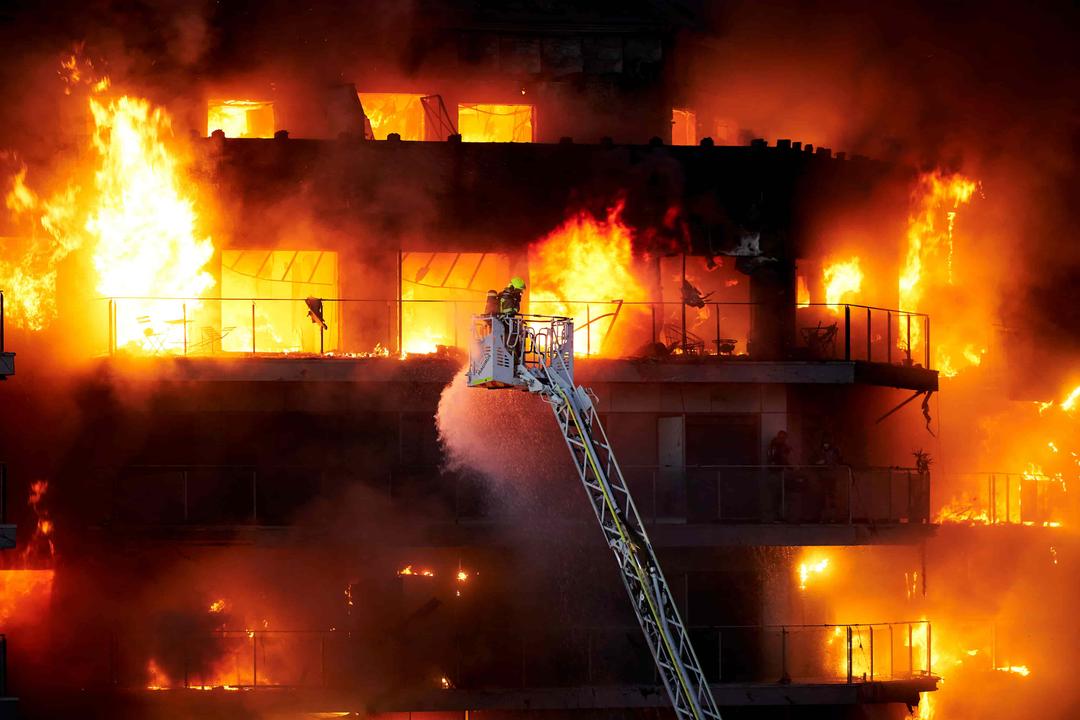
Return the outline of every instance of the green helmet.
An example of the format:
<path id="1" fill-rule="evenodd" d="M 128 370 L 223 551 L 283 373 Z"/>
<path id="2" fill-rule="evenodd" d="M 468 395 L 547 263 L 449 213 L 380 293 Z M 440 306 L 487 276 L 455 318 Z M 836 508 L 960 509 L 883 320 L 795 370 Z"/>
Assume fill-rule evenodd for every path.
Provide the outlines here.
<path id="1" fill-rule="evenodd" d="M 524 290 L 526 287 L 524 280 L 520 276 L 515 276 L 509 281 L 509 286 L 519 290 Z"/>

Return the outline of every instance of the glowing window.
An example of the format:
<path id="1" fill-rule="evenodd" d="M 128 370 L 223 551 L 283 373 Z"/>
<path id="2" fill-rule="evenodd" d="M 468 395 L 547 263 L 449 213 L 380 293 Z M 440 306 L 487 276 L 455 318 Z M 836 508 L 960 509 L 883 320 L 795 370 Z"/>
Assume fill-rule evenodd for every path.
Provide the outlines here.
<path id="1" fill-rule="evenodd" d="M 510 279 L 510 263 L 507 255 L 478 253 L 426 252 L 404 252 L 402 258 L 401 272 L 402 286 L 402 345 L 405 353 L 433 353 L 439 345 L 466 347 L 471 331 L 470 326 L 472 314 L 482 312 L 488 289 L 502 290 Z"/>
<path id="2" fill-rule="evenodd" d="M 386 93 L 373 93 L 359 92 L 359 97 L 365 113 L 370 123 L 374 138 L 378 140 L 385 140 L 389 133 L 398 133 L 402 140 L 412 140 L 417 141 L 425 139 L 424 110 L 421 100 L 423 96 L 418 94 Z"/>
<path id="3" fill-rule="evenodd" d="M 697 145 L 696 113 L 690 110 L 684 109 L 673 109 L 672 114 L 672 145 Z"/>
<path id="4" fill-rule="evenodd" d="M 458 129 L 464 142 L 533 142 L 534 110 L 533 105 L 482 104 L 459 104 L 458 109 Z"/>
<path id="5" fill-rule="evenodd" d="M 252 332 L 257 352 L 320 352 L 320 326 L 309 317 L 306 297 L 323 299 L 323 316 L 327 326 L 322 335 L 322 350 L 329 351 L 338 347 L 340 320 L 339 293 L 337 253 L 312 250 L 223 250 L 222 255 L 221 288 L 221 328 L 203 327 L 201 340 L 210 344 L 208 351 L 252 352 Z"/>
<path id="6" fill-rule="evenodd" d="M 219 100 L 208 103 L 207 135 L 218 129 L 224 131 L 226 137 L 239 138 L 272 138 L 275 131 L 273 104 L 269 102 L 249 100 Z"/>

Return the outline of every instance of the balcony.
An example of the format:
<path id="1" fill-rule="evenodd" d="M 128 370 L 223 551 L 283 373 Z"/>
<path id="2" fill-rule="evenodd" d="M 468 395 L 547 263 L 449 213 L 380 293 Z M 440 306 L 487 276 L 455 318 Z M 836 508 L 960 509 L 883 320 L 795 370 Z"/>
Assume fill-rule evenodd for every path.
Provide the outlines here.
<path id="1" fill-rule="evenodd" d="M 769 332 L 757 328 L 766 320 L 762 304 L 705 302 L 698 308 L 675 302 L 573 301 L 563 302 L 534 301 L 526 304 L 531 313 L 570 314 L 575 318 L 575 348 L 584 376 L 601 373 L 627 381 L 653 381 L 641 368 L 642 359 L 666 367 L 665 379 L 673 381 L 730 382 L 871 383 L 920 390 L 937 390 L 937 374 L 931 370 L 930 319 L 924 314 L 857 305 L 807 305 L 794 308 L 793 325 L 776 337 L 774 321 Z M 110 298 L 104 303 L 101 348 L 109 356 L 124 353 L 161 357 L 225 357 L 361 360 L 409 355 L 445 356 L 448 351 L 468 349 L 473 315 L 483 310 L 482 303 L 456 300 L 424 300 L 324 298 L 318 302 L 326 326 L 313 320 L 314 312 L 304 299 L 246 298 Z"/>
<path id="2" fill-rule="evenodd" d="M 1051 476 L 1036 472 L 1014 473 L 983 472 L 952 474 L 943 486 L 949 488 L 949 495 L 936 500 L 937 512 L 934 519 L 944 527 L 959 526 L 996 526 L 1056 528 L 1073 524 L 1080 513 L 1074 498 L 1068 494 L 1065 480 L 1058 476 Z"/>
<path id="3" fill-rule="evenodd" d="M 537 709 L 666 707 L 668 701 L 636 626 L 574 627 L 493 636 L 489 633 L 450 627 L 453 642 L 393 648 L 373 646 L 357 633 L 346 631 L 220 631 L 205 635 L 164 638 L 151 635 L 116 638 L 109 642 L 107 682 L 124 691 L 151 690 L 163 697 L 192 690 L 262 692 L 280 700 L 287 692 L 309 712 L 369 706 L 375 693 L 382 710 Z M 918 621 L 862 625 L 692 626 L 688 630 L 720 706 L 832 705 L 861 703 L 918 702 L 918 693 L 935 690 L 938 679 L 931 670 L 930 622 Z M 229 692 L 199 693 L 204 698 L 239 697 Z M 378 661 L 387 652 L 397 655 L 397 663 Z M 155 658 L 154 651 L 165 648 L 169 653 Z"/>
<path id="4" fill-rule="evenodd" d="M 934 530 L 929 514 L 930 477 L 909 468 L 863 468 L 816 466 L 701 466 L 678 469 L 653 466 L 624 466 L 623 472 L 652 540 L 659 547 L 705 547 L 729 545 L 819 545 L 900 544 L 918 541 Z M 313 513 L 297 514 L 316 498 L 329 496 L 341 484 L 321 468 L 184 465 L 129 466 L 109 484 L 113 492 L 105 501 L 101 523 L 115 533 L 162 535 L 184 539 L 242 542 L 261 535 L 288 532 L 313 539 L 320 537 L 325 519 Z M 389 505 L 400 508 L 410 542 L 423 545 L 485 544 L 495 526 L 513 519 L 512 510 L 492 497 L 487 480 L 439 470 L 436 466 L 365 472 L 368 486 L 384 494 Z M 567 497 L 528 511 L 548 514 L 551 524 L 591 528 L 596 522 L 574 493 L 576 479 L 566 478 Z M 418 498 L 425 498 L 424 510 L 414 510 Z M 588 529 L 581 537 L 594 537 Z"/>

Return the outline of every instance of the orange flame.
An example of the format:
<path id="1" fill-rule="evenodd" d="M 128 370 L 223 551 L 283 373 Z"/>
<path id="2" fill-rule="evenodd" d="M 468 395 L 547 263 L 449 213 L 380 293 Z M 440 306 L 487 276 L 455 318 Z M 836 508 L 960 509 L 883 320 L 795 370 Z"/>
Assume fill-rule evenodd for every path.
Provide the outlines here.
<path id="1" fill-rule="evenodd" d="M 813 577 L 824 575 L 828 569 L 831 561 L 826 557 L 821 558 L 811 559 L 801 562 L 798 568 L 799 586 L 800 591 L 805 591 Z"/>
<path id="2" fill-rule="evenodd" d="M 825 267 L 823 273 L 826 302 L 834 313 L 839 312 L 841 303 L 847 295 L 857 295 L 861 290 L 864 275 L 860 267 L 860 260 L 857 255 L 845 261 L 836 261 Z"/>
<path id="3" fill-rule="evenodd" d="M 811 302 L 809 288 L 805 276 L 799 275 L 797 278 L 797 307 L 802 308 L 809 307 Z"/>
<path id="4" fill-rule="evenodd" d="M 1077 408 L 1080 401 L 1080 385 L 1078 385 L 1068 393 L 1066 397 L 1061 402 L 1059 406 L 1062 410 L 1070 414 L 1073 414 Z"/>
<path id="5" fill-rule="evenodd" d="M 397 576 L 411 576 L 434 577 L 434 572 L 429 569 L 414 570 L 413 565 L 410 564 L 397 572 Z"/>
<path id="6" fill-rule="evenodd" d="M 935 283 L 953 284 L 953 229 L 958 208 L 970 201 L 978 187 L 976 182 L 958 174 L 945 174 L 939 170 L 921 175 L 913 194 L 913 210 L 908 219 L 906 259 L 899 280 L 899 301 L 901 311 L 918 312 L 928 284 Z M 913 355 L 920 345 L 922 329 L 919 323 L 911 322 L 911 350 Z M 931 262 L 942 254 L 946 255 L 943 279 L 937 265 Z M 899 342 L 900 349 L 907 350 L 907 338 L 904 334 Z"/>
<path id="7" fill-rule="evenodd" d="M 23 165 L 11 179 L 11 188 L 5 199 L 7 207 L 16 219 L 26 215 L 31 220 L 29 238 L 20 240 L 8 239 L 4 241 L 4 260 L 0 260 L 0 285 L 6 292 L 5 319 L 17 327 L 36 331 L 47 328 L 56 315 L 55 293 L 57 265 L 82 244 L 83 237 L 76 229 L 76 186 L 70 186 L 47 200 L 42 199 L 26 184 L 27 168 Z"/>
<path id="8" fill-rule="evenodd" d="M 1002 672 L 1016 674 L 1027 678 L 1031 673 L 1030 669 L 1024 665 L 1018 665 L 1016 666 L 1007 666 L 995 668 L 997 671 Z"/>
<path id="9" fill-rule="evenodd" d="M 154 108 L 145 100 L 125 96 L 105 104 L 91 98 L 90 107 L 97 127 L 92 142 L 102 161 L 95 178 L 98 200 L 86 226 L 96 242 L 92 261 L 98 274 L 97 290 L 107 297 L 199 297 L 214 285 L 213 277 L 203 269 L 215 252 L 210 237 L 200 238 L 196 228 L 198 219 L 193 202 L 183 188 L 180 163 L 165 142 L 171 135 L 171 120 L 162 108 Z M 117 305 L 116 346 L 156 352 L 179 343 L 185 328 L 178 325 L 198 309 L 200 303 L 175 301 L 131 300 Z"/>
<path id="10" fill-rule="evenodd" d="M 575 320 L 575 350 L 576 354 L 598 354 L 604 351 L 604 336 L 614 320 L 611 316 L 597 322 L 597 317 L 613 312 L 614 306 L 606 303 L 617 300 L 632 302 L 648 300 L 648 292 L 633 274 L 633 232 L 620 220 L 624 204 L 620 202 L 610 209 L 606 220 L 598 220 L 587 212 L 578 213 L 541 240 L 531 245 L 529 251 L 530 281 L 530 299 L 532 310 L 538 314 L 570 316 Z M 590 331 L 585 329 L 590 320 L 594 323 Z M 600 303 L 589 308 L 586 303 Z"/>

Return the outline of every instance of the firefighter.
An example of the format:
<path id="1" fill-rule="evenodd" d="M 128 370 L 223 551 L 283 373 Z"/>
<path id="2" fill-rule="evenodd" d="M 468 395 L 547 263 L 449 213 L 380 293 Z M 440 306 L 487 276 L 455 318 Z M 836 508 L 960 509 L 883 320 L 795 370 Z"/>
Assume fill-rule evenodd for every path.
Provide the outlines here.
<path id="1" fill-rule="evenodd" d="M 499 295 L 499 314 L 506 316 L 514 316 L 520 313 L 522 294 L 526 286 L 522 278 L 515 276 L 510 281 L 507 286 Z"/>

